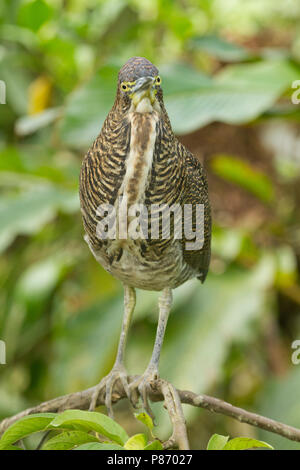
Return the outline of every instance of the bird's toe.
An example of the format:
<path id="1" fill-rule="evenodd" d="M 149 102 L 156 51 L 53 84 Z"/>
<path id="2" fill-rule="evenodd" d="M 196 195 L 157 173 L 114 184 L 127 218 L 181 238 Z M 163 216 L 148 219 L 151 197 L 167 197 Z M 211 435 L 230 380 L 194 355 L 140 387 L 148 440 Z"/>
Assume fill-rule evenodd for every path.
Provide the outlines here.
<path id="1" fill-rule="evenodd" d="M 112 407 L 114 386 L 118 380 L 120 381 L 128 398 L 131 402 L 131 392 L 129 388 L 128 381 L 127 373 L 125 369 L 122 365 L 116 365 L 107 376 L 105 376 L 95 388 L 92 397 L 90 405 L 89 410 L 92 411 L 96 408 L 97 401 L 100 394 L 105 390 L 105 405 L 107 409 L 109 417 L 113 418 L 113 412 Z"/>
<path id="2" fill-rule="evenodd" d="M 134 407 L 136 408 L 138 404 L 138 398 L 140 397 L 142 401 L 142 405 L 151 418 L 154 420 L 154 416 L 149 404 L 148 393 L 149 395 L 149 388 L 153 382 L 159 378 L 158 369 L 150 366 L 144 373 L 143 375 L 131 383 L 129 387 L 131 392 L 131 401 Z M 134 394 L 134 390 L 135 391 L 139 392 Z"/>

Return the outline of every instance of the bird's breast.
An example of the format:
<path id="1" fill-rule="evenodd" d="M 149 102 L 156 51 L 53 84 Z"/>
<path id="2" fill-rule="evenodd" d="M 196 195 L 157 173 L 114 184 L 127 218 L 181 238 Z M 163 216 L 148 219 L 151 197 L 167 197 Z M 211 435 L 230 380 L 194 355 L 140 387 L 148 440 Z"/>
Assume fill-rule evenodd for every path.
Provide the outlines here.
<path id="1" fill-rule="evenodd" d="M 125 173 L 123 181 L 120 188 L 119 195 L 126 196 L 128 204 L 134 204 L 141 201 L 145 192 L 152 166 L 156 137 L 156 130 L 158 119 L 157 113 L 142 113 L 134 112 L 129 114 L 129 119 L 131 126 L 130 145 L 128 155 L 125 162 Z"/>
<path id="2" fill-rule="evenodd" d="M 129 118 L 131 131 L 129 152 L 125 161 L 125 173 L 118 194 L 115 204 L 116 208 L 117 222 L 121 232 L 124 231 L 122 224 L 126 223 L 126 226 L 130 221 L 128 214 L 128 210 L 135 205 L 143 202 L 146 189 L 149 183 L 149 177 L 151 173 L 156 137 L 156 129 L 159 116 L 155 113 L 145 113 L 131 112 Z"/>

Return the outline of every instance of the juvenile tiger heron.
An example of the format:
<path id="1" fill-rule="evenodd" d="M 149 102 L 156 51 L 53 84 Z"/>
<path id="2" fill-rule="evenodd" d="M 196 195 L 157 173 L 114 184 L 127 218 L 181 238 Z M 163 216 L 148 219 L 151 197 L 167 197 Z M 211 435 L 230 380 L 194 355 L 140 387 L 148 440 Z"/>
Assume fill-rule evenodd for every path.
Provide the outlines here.
<path id="1" fill-rule="evenodd" d="M 124 316 L 115 364 L 109 374 L 101 380 L 92 398 L 90 409 L 94 409 L 100 390 L 105 387 L 105 402 L 109 415 L 112 416 L 112 391 L 116 380 L 121 380 L 128 398 L 133 402 L 133 391 L 138 392 L 147 411 L 151 413 L 147 398 L 147 386 L 158 377 L 159 358 L 172 301 L 172 290 L 195 276 L 204 282 L 208 269 L 210 258 L 211 218 L 206 176 L 200 163 L 175 137 L 164 104 L 160 76 L 157 68 L 144 57 L 132 57 L 119 71 L 115 102 L 104 123 L 100 133 L 85 156 L 82 165 L 80 177 L 80 201 L 86 241 L 95 258 L 106 270 L 124 284 Z M 130 323 L 135 306 L 135 288 L 157 291 L 162 291 L 159 301 L 159 317 L 153 353 L 146 371 L 137 381 L 129 384 L 123 361 L 126 342 Z M 120 236 L 120 230 L 109 238 L 110 228 L 109 223 L 106 230 L 98 230 L 108 213 L 107 208 L 115 208 L 115 220 L 121 220 L 121 214 L 126 214 L 130 223 L 129 208 L 136 204 L 152 211 L 159 222 L 159 233 L 157 237 L 145 236 L 144 229 L 140 230 L 140 236 Z M 180 239 L 174 227 L 177 219 L 172 211 L 170 230 L 165 232 L 162 225 L 163 213 L 162 207 L 186 207 L 193 207 L 180 221 L 183 234 Z M 189 221 L 194 231 L 200 230 L 195 224 L 195 212 L 197 206 L 202 207 L 202 246 L 187 247 L 190 240 L 183 229 Z M 151 227 L 148 218 L 146 226 Z"/>

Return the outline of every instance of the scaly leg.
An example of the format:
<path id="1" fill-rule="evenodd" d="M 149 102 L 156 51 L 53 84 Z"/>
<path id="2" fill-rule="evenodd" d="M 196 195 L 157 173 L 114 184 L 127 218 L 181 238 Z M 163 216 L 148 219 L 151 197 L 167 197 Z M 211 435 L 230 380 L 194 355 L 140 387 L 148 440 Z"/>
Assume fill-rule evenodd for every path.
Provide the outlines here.
<path id="1" fill-rule="evenodd" d="M 127 380 L 127 373 L 123 363 L 126 344 L 129 328 L 136 301 L 135 289 L 124 284 L 124 313 L 122 327 L 115 364 L 109 374 L 103 378 L 97 386 L 93 394 L 89 409 L 94 410 L 96 405 L 97 399 L 102 388 L 105 387 L 106 392 L 105 397 L 105 405 L 108 411 L 109 416 L 113 418 L 112 403 L 112 392 L 115 382 L 120 378 L 127 396 L 131 401 L 131 395 Z"/>
<path id="2" fill-rule="evenodd" d="M 160 355 L 167 323 L 172 303 L 172 292 L 170 288 L 165 288 L 162 293 L 161 297 L 159 299 L 159 316 L 155 342 L 151 358 L 147 368 L 143 375 L 137 380 L 130 384 L 129 388 L 138 388 L 139 393 L 142 399 L 143 405 L 144 407 L 151 417 L 153 417 L 148 401 L 147 396 L 147 387 L 152 381 L 157 379 L 159 376 L 158 368 L 159 364 Z"/>

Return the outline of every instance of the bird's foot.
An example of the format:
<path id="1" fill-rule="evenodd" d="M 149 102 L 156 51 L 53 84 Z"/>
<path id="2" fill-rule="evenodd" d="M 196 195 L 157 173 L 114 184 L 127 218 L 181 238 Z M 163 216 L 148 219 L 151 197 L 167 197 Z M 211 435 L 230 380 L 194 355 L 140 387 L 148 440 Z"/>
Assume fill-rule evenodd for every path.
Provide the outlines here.
<path id="1" fill-rule="evenodd" d="M 138 401 L 138 395 L 141 397 L 143 406 L 146 411 L 154 421 L 154 417 L 152 411 L 150 407 L 148 399 L 149 387 L 151 387 L 151 384 L 159 378 L 159 374 L 157 366 L 149 365 L 143 375 L 138 378 L 132 382 L 129 386 L 131 397 L 131 402 L 136 409 Z M 133 391 L 138 391 L 138 394 L 134 394 Z"/>
<path id="2" fill-rule="evenodd" d="M 115 364 L 113 368 L 108 375 L 104 377 L 96 387 L 93 393 L 89 409 L 91 412 L 95 409 L 99 395 L 105 388 L 105 405 L 107 409 L 109 417 L 113 418 L 112 401 L 112 396 L 113 388 L 118 379 L 120 381 L 124 388 L 126 394 L 129 400 L 132 401 L 131 396 L 131 392 L 129 388 L 127 374 L 126 370 L 122 364 Z"/>

